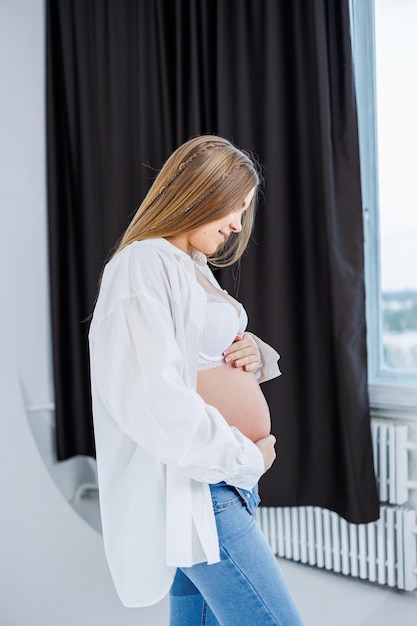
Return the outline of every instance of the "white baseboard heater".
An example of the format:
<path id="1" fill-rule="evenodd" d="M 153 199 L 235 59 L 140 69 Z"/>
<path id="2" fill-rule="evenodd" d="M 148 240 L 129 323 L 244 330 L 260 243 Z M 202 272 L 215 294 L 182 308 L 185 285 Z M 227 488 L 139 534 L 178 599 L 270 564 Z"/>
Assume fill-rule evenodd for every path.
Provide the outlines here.
<path id="1" fill-rule="evenodd" d="M 417 512 L 404 505 L 408 498 L 408 491 L 417 487 L 416 483 L 408 479 L 408 451 L 417 449 L 417 445 L 407 442 L 407 425 L 383 422 L 372 422 L 372 433 L 375 467 L 381 502 L 380 519 L 376 522 L 358 525 L 349 523 L 334 512 L 317 507 L 259 507 L 256 512 L 257 521 L 276 555 L 288 559 L 407 591 L 414 591 L 417 587 Z"/>
<path id="2" fill-rule="evenodd" d="M 285 507 L 281 508 L 261 507 L 256 512 L 257 520 L 276 555 L 281 557 L 385 585 L 409 591 L 417 589 L 417 512 L 403 507 L 392 507 L 382 506 L 380 519 L 376 522 L 360 525 L 351 524 L 333 512 L 317 507 Z"/>

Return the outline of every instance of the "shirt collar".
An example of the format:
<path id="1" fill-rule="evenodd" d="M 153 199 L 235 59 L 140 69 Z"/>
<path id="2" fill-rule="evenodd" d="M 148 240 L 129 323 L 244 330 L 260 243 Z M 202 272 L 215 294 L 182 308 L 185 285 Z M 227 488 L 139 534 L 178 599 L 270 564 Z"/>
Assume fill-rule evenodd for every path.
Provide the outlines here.
<path id="1" fill-rule="evenodd" d="M 191 247 L 190 248 L 188 254 L 161 236 L 157 238 L 147 239 L 142 241 L 147 241 L 150 245 L 164 249 L 169 250 L 173 253 L 179 258 L 186 260 L 191 261 L 200 266 L 207 266 L 207 257 L 201 252 Z"/>
<path id="2" fill-rule="evenodd" d="M 198 265 L 203 266 L 207 265 L 207 257 L 201 252 L 193 248 L 190 248 L 189 253 L 189 255 L 194 262 Z"/>
<path id="3" fill-rule="evenodd" d="M 163 248 L 169 249 L 176 254 L 181 258 L 190 259 L 198 265 L 203 266 L 207 265 L 207 257 L 201 252 L 191 247 L 190 248 L 188 254 L 164 238 L 161 237 L 150 240 L 155 244 Z"/>

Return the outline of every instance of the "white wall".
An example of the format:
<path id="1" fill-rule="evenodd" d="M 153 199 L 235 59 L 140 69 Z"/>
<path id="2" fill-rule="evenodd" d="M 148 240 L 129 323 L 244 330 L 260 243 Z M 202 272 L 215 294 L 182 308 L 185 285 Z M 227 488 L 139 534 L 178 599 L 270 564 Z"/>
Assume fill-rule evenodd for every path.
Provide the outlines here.
<path id="1" fill-rule="evenodd" d="M 33 435 L 30 422 L 44 421 L 46 427 L 50 412 L 35 409 L 53 403 L 47 261 L 46 194 L 44 86 L 45 80 L 45 14 L 43 0 L 0 0 L 0 273 L 1 295 L 0 320 L 0 396 L 1 400 L 0 437 L 0 504 L 0 624 L 19 626 L 74 626 L 155 623 L 153 609 L 124 609 L 116 597 L 104 557 L 101 536 L 75 513 L 53 481 Z M 164 624 L 167 608 L 164 603 L 159 612 Z"/>

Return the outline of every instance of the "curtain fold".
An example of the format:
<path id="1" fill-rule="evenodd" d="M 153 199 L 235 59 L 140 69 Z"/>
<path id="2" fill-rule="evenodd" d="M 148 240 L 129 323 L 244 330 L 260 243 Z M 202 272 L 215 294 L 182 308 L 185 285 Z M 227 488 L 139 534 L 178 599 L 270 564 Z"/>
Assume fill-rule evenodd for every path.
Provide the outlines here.
<path id="1" fill-rule="evenodd" d="M 88 317 L 92 310 L 101 268 L 116 239 L 120 236 L 163 162 L 175 147 L 195 134 L 215 132 L 256 153 L 266 166 L 264 198 L 258 211 L 254 237 L 239 269 L 220 271 L 220 279 L 230 292 L 237 290 L 249 313 L 250 328 L 280 351 L 283 377 L 264 385 L 278 442 L 278 460 L 261 481 L 262 504 L 273 506 L 317 505 L 334 510 L 351 522 L 362 523 L 378 518 L 379 506 L 373 470 L 367 389 L 362 220 L 358 138 L 347 1 L 317 0 L 313 3 L 277 0 L 147 0 L 48 0 L 47 94 L 49 225 L 58 458 L 64 459 L 77 454 L 94 455 L 89 389 L 87 347 Z"/>

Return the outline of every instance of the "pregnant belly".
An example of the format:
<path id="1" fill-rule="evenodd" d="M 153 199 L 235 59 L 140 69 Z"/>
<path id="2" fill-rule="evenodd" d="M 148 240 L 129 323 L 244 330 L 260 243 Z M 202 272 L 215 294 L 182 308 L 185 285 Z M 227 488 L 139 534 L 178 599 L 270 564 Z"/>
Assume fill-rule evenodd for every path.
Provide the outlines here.
<path id="1" fill-rule="evenodd" d="M 246 372 L 241 368 L 236 368 L 228 363 L 218 367 L 198 372 L 197 381 L 197 391 L 204 401 L 218 409 L 230 426 L 234 426 L 250 439 L 255 442 L 269 434 L 271 428 L 269 407 L 253 372 Z"/>

